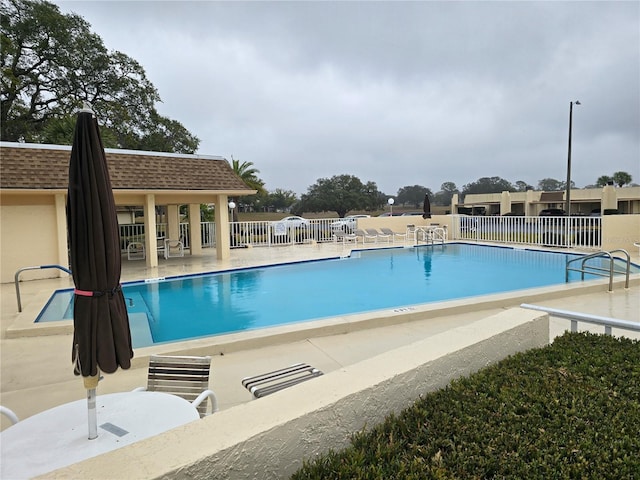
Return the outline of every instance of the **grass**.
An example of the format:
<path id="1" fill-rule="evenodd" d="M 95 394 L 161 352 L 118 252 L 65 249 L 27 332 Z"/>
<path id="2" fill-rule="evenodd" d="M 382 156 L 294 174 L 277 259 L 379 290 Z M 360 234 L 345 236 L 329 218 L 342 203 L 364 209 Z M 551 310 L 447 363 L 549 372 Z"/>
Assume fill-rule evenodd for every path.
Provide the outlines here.
<path id="1" fill-rule="evenodd" d="M 566 333 L 549 346 L 512 356 L 469 377 L 452 382 L 447 388 L 428 394 L 397 416 L 391 415 L 381 424 L 367 431 L 355 434 L 349 447 L 342 451 L 333 451 L 304 465 L 291 479 L 636 479 L 640 478 L 640 343 L 636 340 L 584 333 Z"/>

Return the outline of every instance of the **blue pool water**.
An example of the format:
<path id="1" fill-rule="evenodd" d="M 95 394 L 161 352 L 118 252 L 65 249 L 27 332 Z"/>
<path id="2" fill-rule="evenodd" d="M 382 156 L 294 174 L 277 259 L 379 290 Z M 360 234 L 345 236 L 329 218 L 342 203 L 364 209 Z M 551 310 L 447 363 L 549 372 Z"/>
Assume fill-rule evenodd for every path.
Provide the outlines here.
<path id="1" fill-rule="evenodd" d="M 561 253 L 461 244 L 448 244 L 444 246 L 402 248 L 356 251 L 348 258 L 307 262 L 170 278 L 158 281 L 124 283 L 123 289 L 131 322 L 134 347 L 261 328 L 356 313 L 533 288 L 565 283 L 566 260 L 577 256 Z M 57 291 L 36 321 L 72 319 L 72 291 Z M 571 271 L 570 281 L 580 280 L 580 274 Z"/>

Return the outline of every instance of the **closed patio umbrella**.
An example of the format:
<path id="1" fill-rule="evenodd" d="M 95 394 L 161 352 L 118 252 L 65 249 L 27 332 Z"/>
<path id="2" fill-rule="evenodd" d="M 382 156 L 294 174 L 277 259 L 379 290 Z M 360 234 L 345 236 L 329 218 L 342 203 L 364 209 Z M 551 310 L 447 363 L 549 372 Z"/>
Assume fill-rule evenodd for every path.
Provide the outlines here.
<path id="1" fill-rule="evenodd" d="M 112 189 L 103 146 L 97 123 L 90 110 L 86 106 L 78 115 L 70 158 L 67 206 L 67 221 L 70 252 L 70 264 L 75 287 L 73 351 L 74 373 L 83 377 L 87 395 L 89 411 L 89 439 L 98 437 L 95 412 L 95 392 L 100 372 L 113 373 L 119 368 L 129 369 L 133 355 L 128 315 L 123 294 L 120 287 L 121 263 L 120 238 Z"/>
<path id="2" fill-rule="evenodd" d="M 423 219 L 431 218 L 431 210 L 430 201 L 427 193 L 425 196 L 423 207 Z"/>

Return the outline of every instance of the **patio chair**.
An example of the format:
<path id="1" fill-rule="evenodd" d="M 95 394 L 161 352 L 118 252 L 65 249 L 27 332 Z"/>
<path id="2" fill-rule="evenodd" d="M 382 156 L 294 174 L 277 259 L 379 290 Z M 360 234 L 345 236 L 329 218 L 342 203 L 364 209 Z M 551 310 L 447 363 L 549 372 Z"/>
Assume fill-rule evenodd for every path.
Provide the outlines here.
<path id="1" fill-rule="evenodd" d="M 323 372 L 307 364 L 302 363 L 298 363 L 285 368 L 270 372 L 249 377 L 242 378 L 242 385 L 252 394 L 254 398 L 259 398 L 273 393 L 319 376 L 323 375 Z"/>
<path id="2" fill-rule="evenodd" d="M 17 415 L 10 409 L 6 407 L 2 406 L 0 406 L 0 414 L 4 415 L 11 421 L 12 425 L 14 425 L 19 422 L 19 419 Z"/>
<path id="3" fill-rule="evenodd" d="M 382 239 L 387 241 L 388 242 L 392 241 L 391 240 L 391 235 L 381 232 L 379 232 L 375 229 L 371 228 L 364 230 L 370 235 L 375 235 L 377 240 L 378 239 Z"/>
<path id="4" fill-rule="evenodd" d="M 340 241 L 344 244 L 348 243 L 349 242 L 353 242 L 357 243 L 357 236 L 353 233 L 348 233 L 341 231 L 336 231 L 333 235 L 334 243 L 336 243 Z"/>
<path id="5" fill-rule="evenodd" d="M 149 363 L 147 386 L 136 388 L 135 391 L 151 391 L 172 394 L 190 401 L 202 417 L 207 415 L 207 404 L 204 400 L 209 399 L 211 403 L 211 414 L 217 411 L 217 399 L 214 392 L 208 389 L 211 357 L 179 356 L 169 356 L 151 355 Z"/>
<path id="6" fill-rule="evenodd" d="M 143 260 L 146 258 L 146 254 L 145 247 L 144 243 L 136 241 L 128 242 L 127 249 L 127 260 Z"/>
<path id="7" fill-rule="evenodd" d="M 164 244 L 164 258 L 167 259 L 173 257 L 184 257 L 184 244 L 182 240 L 177 240 L 165 239 Z"/>
<path id="8" fill-rule="evenodd" d="M 377 234 L 375 235 L 370 234 L 360 229 L 356 229 L 354 233 L 357 237 L 362 237 L 362 242 L 363 244 L 368 242 L 368 240 L 372 240 L 371 244 L 372 243 L 376 243 L 377 241 Z"/>
<path id="9" fill-rule="evenodd" d="M 395 238 L 399 238 L 405 240 L 406 240 L 407 236 L 406 232 L 402 233 L 398 232 L 395 232 L 389 228 L 385 227 L 384 227 L 380 229 L 382 233 L 383 233 L 390 236 L 395 243 Z"/>

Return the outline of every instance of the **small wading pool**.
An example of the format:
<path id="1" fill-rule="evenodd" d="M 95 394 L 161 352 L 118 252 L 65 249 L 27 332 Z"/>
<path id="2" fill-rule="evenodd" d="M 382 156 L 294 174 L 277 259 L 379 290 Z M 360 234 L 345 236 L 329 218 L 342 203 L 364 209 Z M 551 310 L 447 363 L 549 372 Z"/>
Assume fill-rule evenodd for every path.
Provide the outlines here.
<path id="1" fill-rule="evenodd" d="M 122 284 L 129 314 L 133 345 L 137 348 L 160 343 L 171 342 L 358 313 L 542 287 L 565 283 L 565 268 L 567 259 L 579 257 L 575 254 L 464 244 L 447 244 L 443 246 L 427 246 L 355 251 L 348 257 L 151 280 Z M 36 320 L 42 322 L 73 319 L 73 290 L 61 290 L 55 292 Z M 569 281 L 581 281 L 580 272 L 570 272 Z M 585 275 L 585 279 L 599 278 L 592 275 Z"/>

